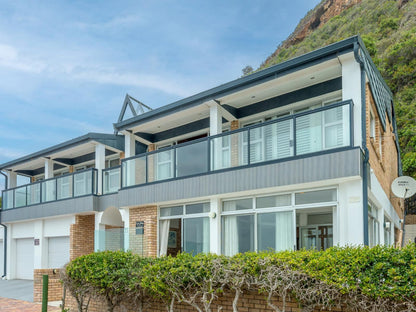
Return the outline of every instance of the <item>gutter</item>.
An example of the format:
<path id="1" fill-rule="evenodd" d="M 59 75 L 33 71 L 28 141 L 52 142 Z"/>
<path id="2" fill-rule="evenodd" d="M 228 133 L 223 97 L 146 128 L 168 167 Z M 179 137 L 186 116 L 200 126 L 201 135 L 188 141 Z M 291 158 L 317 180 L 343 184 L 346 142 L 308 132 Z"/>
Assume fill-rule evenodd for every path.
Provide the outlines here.
<path id="1" fill-rule="evenodd" d="M 3 247 L 4 251 L 3 255 L 4 257 L 3 266 L 4 264 L 3 274 L 1 277 L 1 279 L 5 279 L 5 278 L 7 274 L 7 227 L 5 224 L 1 223 L 2 209 L 0 209 L 0 227 L 1 225 L 4 229 L 4 236 L 3 243 L 4 241 Z M 8 176 L 1 171 L 0 170 L 0 174 L 4 176 L 5 178 L 5 186 L 7 190 Z M 2 204 L 3 206 L 3 201 Z"/>
<path id="2" fill-rule="evenodd" d="M 367 246 L 369 245 L 368 234 L 368 178 L 367 170 L 369 163 L 369 152 L 367 147 L 366 134 L 366 102 L 365 79 L 365 72 L 364 63 L 359 52 L 359 44 L 356 42 L 354 42 L 354 54 L 355 60 L 359 63 L 360 67 L 361 75 L 361 123 L 362 143 L 362 147 L 364 152 L 363 167 L 363 217 L 364 245 Z"/>

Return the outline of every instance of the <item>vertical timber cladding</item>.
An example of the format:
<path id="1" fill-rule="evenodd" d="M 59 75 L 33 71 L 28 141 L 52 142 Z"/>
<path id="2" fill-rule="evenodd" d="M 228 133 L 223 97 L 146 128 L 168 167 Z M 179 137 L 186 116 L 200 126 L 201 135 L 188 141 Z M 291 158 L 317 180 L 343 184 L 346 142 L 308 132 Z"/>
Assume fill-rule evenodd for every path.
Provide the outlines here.
<path id="1" fill-rule="evenodd" d="M 157 206 L 146 206 L 144 207 L 130 208 L 129 213 L 129 249 L 138 254 L 145 256 L 156 257 L 157 255 Z"/>
<path id="2" fill-rule="evenodd" d="M 75 215 L 75 224 L 71 224 L 70 229 L 70 260 L 72 260 L 83 255 L 89 254 L 94 252 L 94 241 L 95 219 L 95 215 Z"/>

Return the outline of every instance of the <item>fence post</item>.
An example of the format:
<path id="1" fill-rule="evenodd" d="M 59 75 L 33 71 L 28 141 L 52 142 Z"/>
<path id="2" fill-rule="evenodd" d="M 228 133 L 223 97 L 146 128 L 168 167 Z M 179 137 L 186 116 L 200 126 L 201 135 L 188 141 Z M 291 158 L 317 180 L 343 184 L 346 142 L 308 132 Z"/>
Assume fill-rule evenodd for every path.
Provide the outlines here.
<path id="1" fill-rule="evenodd" d="M 48 300 L 48 275 L 43 275 L 42 292 L 42 312 L 47 312 Z"/>

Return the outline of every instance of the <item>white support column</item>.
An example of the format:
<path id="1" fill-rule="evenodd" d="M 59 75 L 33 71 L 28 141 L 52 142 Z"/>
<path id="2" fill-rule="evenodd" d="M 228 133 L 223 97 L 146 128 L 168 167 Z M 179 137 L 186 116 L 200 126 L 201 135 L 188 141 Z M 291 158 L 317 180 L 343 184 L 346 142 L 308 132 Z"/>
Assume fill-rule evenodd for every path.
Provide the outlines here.
<path id="1" fill-rule="evenodd" d="M 8 231 L 7 236 L 7 257 L 6 255 L 7 268 L 6 279 L 10 280 L 11 279 L 15 278 L 16 270 L 16 246 L 15 241 L 16 240 L 12 239 L 13 235 L 13 224 L 7 224 Z M 12 255 L 12 251 L 13 253 L 13 258 Z"/>
<path id="2" fill-rule="evenodd" d="M 13 188 L 17 186 L 17 175 L 16 173 L 11 171 L 8 171 L 6 172 L 7 176 L 7 188 Z"/>
<path id="3" fill-rule="evenodd" d="M 359 63 L 355 59 L 353 54 L 351 53 L 340 56 L 339 59 L 342 65 L 342 100 L 348 100 L 352 99 L 354 104 L 354 119 L 354 146 L 361 146 L 362 139 L 361 134 L 361 107 L 366 104 L 361 102 L 361 71 Z"/>
<path id="4" fill-rule="evenodd" d="M 130 221 L 129 214 L 129 208 L 122 208 L 121 207 L 120 212 L 124 226 L 124 249 L 125 251 L 129 250 L 130 247 L 129 242 L 130 234 L 129 236 L 130 231 L 129 226 L 129 219 Z"/>
<path id="5" fill-rule="evenodd" d="M 210 203 L 210 252 L 216 254 L 221 254 L 220 244 L 221 232 L 220 216 L 221 206 L 221 202 L 219 198 L 211 198 Z M 215 213 L 215 218 L 214 216 Z"/>
<path id="6" fill-rule="evenodd" d="M 130 133 L 126 131 L 126 132 L 123 133 L 125 137 L 125 157 L 127 158 L 131 157 L 135 155 L 135 138 L 134 134 Z"/>
<path id="7" fill-rule="evenodd" d="M 34 238 L 35 240 L 39 240 L 39 245 L 35 244 L 34 249 L 34 269 L 43 269 L 48 267 L 48 238 L 44 238 L 44 227 L 43 220 L 39 220 L 39 221 L 34 222 Z"/>
<path id="8" fill-rule="evenodd" d="M 222 116 L 221 111 L 218 104 L 214 102 L 215 103 L 210 104 L 210 136 L 222 133 Z"/>
<path id="9" fill-rule="evenodd" d="M 95 166 L 97 170 L 98 181 L 97 182 L 98 193 L 99 195 L 103 193 L 103 188 L 102 190 L 103 185 L 102 181 L 102 170 L 105 169 L 105 145 L 101 144 L 97 144 L 95 147 Z"/>
<path id="10" fill-rule="evenodd" d="M 334 241 L 334 245 L 338 243 L 340 246 L 353 245 L 364 245 L 363 221 L 363 207 L 362 184 L 361 178 L 356 180 L 339 184 L 339 201 L 337 217 L 337 221 L 338 229 L 333 229 L 337 231 L 338 242 Z"/>
<path id="11" fill-rule="evenodd" d="M 54 176 L 54 165 L 53 160 L 49 159 L 45 159 L 45 169 L 44 173 L 45 175 L 45 179 L 53 178 Z"/>

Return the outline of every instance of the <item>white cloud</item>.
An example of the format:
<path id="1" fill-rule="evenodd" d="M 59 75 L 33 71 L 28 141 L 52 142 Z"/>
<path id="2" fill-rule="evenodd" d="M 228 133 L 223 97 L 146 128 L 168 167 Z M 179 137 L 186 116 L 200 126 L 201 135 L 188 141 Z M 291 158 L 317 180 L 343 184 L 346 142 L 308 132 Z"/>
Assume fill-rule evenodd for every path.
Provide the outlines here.
<path id="1" fill-rule="evenodd" d="M 23 156 L 26 154 L 21 151 L 13 149 L 4 148 L 0 147 L 0 157 L 2 158 L 15 159 Z"/>
<path id="2" fill-rule="evenodd" d="M 21 71 L 33 73 L 40 73 L 46 68 L 45 64 L 36 60 L 32 59 L 25 58 L 19 55 L 18 51 L 15 47 L 8 45 L 0 44 L 0 66 L 10 68 Z"/>

